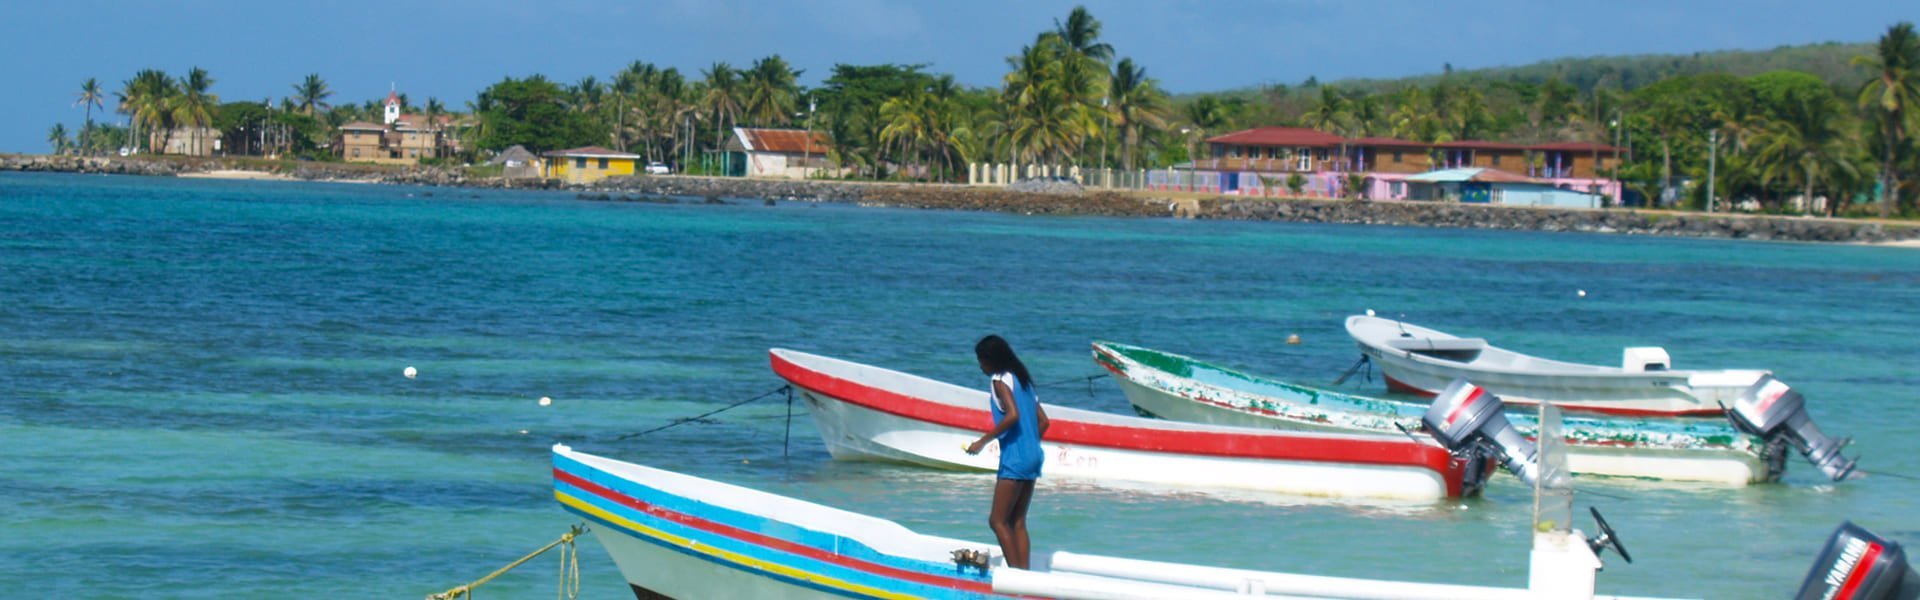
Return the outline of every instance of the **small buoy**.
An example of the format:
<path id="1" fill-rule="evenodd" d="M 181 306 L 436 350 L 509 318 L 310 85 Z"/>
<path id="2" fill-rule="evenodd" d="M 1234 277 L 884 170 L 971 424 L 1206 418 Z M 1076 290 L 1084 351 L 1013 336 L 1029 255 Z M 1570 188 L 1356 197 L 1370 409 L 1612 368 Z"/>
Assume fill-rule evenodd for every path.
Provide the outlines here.
<path id="1" fill-rule="evenodd" d="M 418 372 L 416 368 L 412 366 L 408 366 L 403 369 L 403 376 L 409 379 L 415 379 Z"/>
<path id="2" fill-rule="evenodd" d="M 544 396 L 537 401 L 540 406 L 549 406 L 552 402 L 552 398 Z"/>
<path id="3" fill-rule="evenodd" d="M 1588 293 L 1584 290 L 1578 290 L 1577 292 L 1577 296 L 1580 297 L 1585 297 Z"/>
<path id="4" fill-rule="evenodd" d="M 1300 345 L 1302 342 L 1300 336 L 1297 334 L 1291 334 L 1286 338 L 1286 343 L 1290 345 Z"/>
<path id="5" fill-rule="evenodd" d="M 742 462 L 742 464 L 750 464 L 750 462 L 748 459 L 744 459 L 740 462 Z"/>
<path id="6" fill-rule="evenodd" d="M 1375 316 L 1375 311 L 1372 309 L 1366 309 L 1365 313 L 1367 317 L 1368 316 L 1371 317 Z"/>
<path id="7" fill-rule="evenodd" d="M 523 435 L 527 435 L 528 434 L 528 430 L 522 429 L 523 430 L 519 430 L 519 433 Z"/>

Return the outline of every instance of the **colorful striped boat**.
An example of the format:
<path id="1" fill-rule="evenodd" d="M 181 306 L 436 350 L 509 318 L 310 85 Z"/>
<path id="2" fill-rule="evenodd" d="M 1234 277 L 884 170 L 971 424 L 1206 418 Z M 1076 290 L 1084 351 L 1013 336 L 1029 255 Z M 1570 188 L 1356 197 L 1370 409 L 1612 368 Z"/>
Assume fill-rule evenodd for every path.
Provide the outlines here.
<path id="1" fill-rule="evenodd" d="M 1113 375 L 1136 410 L 1163 418 L 1187 422 L 1306 431 L 1397 433 L 1419 429 L 1426 404 L 1360 396 L 1251 375 L 1176 354 L 1110 342 L 1093 343 L 1093 360 Z M 1740 432 L 1725 420 L 1567 417 L 1563 428 L 1572 470 L 1581 474 L 1742 485 L 1775 479 L 1784 467 L 1784 446 L 1769 449 L 1763 440 Z M 1510 421 L 1531 439 L 1537 426 L 1529 411 L 1511 411 Z"/>
<path id="2" fill-rule="evenodd" d="M 1301 432 L 1182 423 L 1045 405 L 1052 425 L 1045 437 L 1046 477 L 1182 487 L 1248 490 L 1307 496 L 1428 501 L 1476 493 L 1488 471 L 1468 474 L 1465 460 L 1456 459 L 1435 440 L 1399 435 Z M 985 386 L 963 387 L 876 367 L 791 350 L 772 349 L 769 358 L 774 372 L 791 383 L 807 404 L 829 452 L 837 459 L 892 461 L 939 468 L 991 472 L 997 467 L 996 448 L 971 456 L 962 450 L 991 426 Z"/>
<path id="3" fill-rule="evenodd" d="M 1593 599 L 1595 572 L 1602 564 L 1578 531 L 1554 531 L 1535 534 L 1529 589 L 1342 578 L 1209 567 L 1035 550 L 1032 571 L 1005 568 L 995 546 L 916 533 L 894 522 L 769 493 L 575 451 L 561 444 L 552 447 L 554 496 L 567 511 L 586 519 L 638 598 L 771 598 L 794 599 L 829 598 L 1184 598 L 1225 600 L 1265 594 L 1320 598 L 1395 598 L 1515 600 Z M 961 562 L 956 555 L 963 550 L 987 557 L 983 564 Z"/>

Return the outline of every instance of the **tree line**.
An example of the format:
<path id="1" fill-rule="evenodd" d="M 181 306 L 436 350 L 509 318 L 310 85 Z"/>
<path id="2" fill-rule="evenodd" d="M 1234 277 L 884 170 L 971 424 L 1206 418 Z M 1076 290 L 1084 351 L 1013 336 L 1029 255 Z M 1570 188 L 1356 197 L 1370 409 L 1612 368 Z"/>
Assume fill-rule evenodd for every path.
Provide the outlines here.
<path id="1" fill-rule="evenodd" d="M 1876 44 L 1777 50 L 1820 71 L 1773 70 L 1742 76 L 1729 73 L 1781 64 L 1780 60 L 1715 53 L 1658 70 L 1580 58 L 1498 75 L 1452 72 L 1395 81 L 1265 86 L 1261 89 L 1171 98 L 1141 65 L 1101 40 L 1101 22 L 1078 6 L 1008 58 L 999 86 L 969 88 L 923 64 L 835 65 L 816 88 L 799 85 L 802 73 L 776 53 L 741 67 L 718 61 L 695 73 L 636 60 L 604 79 L 592 75 L 567 85 L 538 75 L 502 78 L 456 109 L 430 97 L 422 107 L 401 95 L 405 112 L 450 116 L 466 162 L 519 143 L 536 152 L 593 144 L 628 151 L 696 173 L 717 171 L 733 126 L 809 129 L 831 137 L 830 157 L 859 179 L 964 181 L 968 162 L 1045 163 L 1126 169 L 1168 168 L 1207 153 L 1206 138 L 1244 128 L 1271 125 L 1311 127 L 1349 137 L 1387 136 L 1413 141 L 1500 140 L 1513 142 L 1588 141 L 1629 147 L 1626 163 L 1613 174 L 1644 195 L 1704 207 L 1709 169 L 1720 199 L 1750 199 L 1780 211 L 1792 197 L 1826 197 L 1829 212 L 1846 212 L 1851 203 L 1884 194 L 1899 200 L 1881 207 L 1912 214 L 1920 191 L 1920 156 L 1912 133 L 1920 120 L 1920 48 L 1910 22 L 1892 25 Z M 87 117 L 76 141 L 58 124 L 49 136 L 56 151 L 95 152 L 124 146 L 161 149 L 177 130 L 219 129 L 230 152 L 298 155 L 323 160 L 337 126 L 356 120 L 379 121 L 382 99 L 332 104 L 333 92 L 318 74 L 308 75 L 280 99 L 221 103 L 205 70 L 196 68 L 177 78 L 156 70 L 141 71 L 110 96 L 89 78 L 76 96 Z M 129 126 L 100 125 L 92 116 L 110 102 Z M 1859 50 L 1840 68 L 1830 56 Z"/>

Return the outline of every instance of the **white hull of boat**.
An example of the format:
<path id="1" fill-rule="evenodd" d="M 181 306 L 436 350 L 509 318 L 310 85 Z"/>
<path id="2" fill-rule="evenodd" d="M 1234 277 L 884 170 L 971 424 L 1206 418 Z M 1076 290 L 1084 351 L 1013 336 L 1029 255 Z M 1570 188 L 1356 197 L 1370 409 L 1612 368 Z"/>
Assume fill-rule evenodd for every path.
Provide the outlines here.
<path id="1" fill-rule="evenodd" d="M 1320 434 L 1175 423 L 1047 405 L 1052 428 L 1046 435 L 1044 477 L 1202 489 L 1247 490 L 1306 496 L 1403 500 L 1436 500 L 1459 494 L 1461 466 L 1435 442 L 1410 440 L 1403 436 Z M 988 430 L 987 395 L 983 389 L 969 389 L 901 373 L 778 348 L 771 352 L 775 370 L 792 383 L 808 405 L 829 452 L 837 459 L 901 462 L 938 468 L 990 472 L 997 468 L 997 447 L 969 456 L 963 447 Z M 1277 448 L 1315 453 L 1328 458 L 1287 460 Z M 1335 460 L 1347 448 L 1354 449 L 1348 460 Z"/>
<path id="2" fill-rule="evenodd" d="M 1568 468 L 1582 475 L 1697 482 L 1730 485 L 1745 485 L 1766 480 L 1766 464 L 1756 453 L 1742 450 L 1728 449 L 1722 451 L 1639 449 L 1569 444 L 1568 449 Z M 1132 405 L 1156 416 L 1170 420 L 1244 427 L 1262 427 L 1306 431 L 1354 431 L 1350 429 L 1329 425 L 1317 425 L 1255 414 L 1233 408 L 1194 401 L 1124 379 L 1119 379 L 1120 386 Z"/>
<path id="3" fill-rule="evenodd" d="M 1595 572 L 1601 565 L 1577 531 L 1535 534 L 1527 589 L 1330 577 L 1115 558 L 1035 549 L 1033 571 L 1007 569 L 991 545 L 915 533 L 897 523 L 782 496 L 573 451 L 565 446 L 553 447 L 555 498 L 570 512 L 588 520 L 637 596 L 644 598 L 982 598 L 1015 596 L 1038 598 L 1111 599 L 1293 597 L 1365 599 L 1490 600 L 1593 600 Z M 951 562 L 951 551 L 964 549 L 992 554 L 989 568 L 960 567 Z"/>
<path id="4" fill-rule="evenodd" d="M 1761 370 L 1692 370 L 1629 371 L 1622 368 L 1562 362 L 1530 356 L 1488 345 L 1482 340 L 1462 338 L 1434 330 L 1377 317 L 1351 316 L 1345 325 L 1364 355 L 1380 368 L 1391 390 L 1432 396 L 1460 377 L 1497 394 L 1509 404 L 1534 405 L 1547 401 L 1569 410 L 1624 416 L 1719 416 L 1741 394 L 1769 372 Z M 1469 360 L 1450 360 L 1443 353 L 1418 350 L 1426 343 L 1441 349 L 1476 347 Z"/>

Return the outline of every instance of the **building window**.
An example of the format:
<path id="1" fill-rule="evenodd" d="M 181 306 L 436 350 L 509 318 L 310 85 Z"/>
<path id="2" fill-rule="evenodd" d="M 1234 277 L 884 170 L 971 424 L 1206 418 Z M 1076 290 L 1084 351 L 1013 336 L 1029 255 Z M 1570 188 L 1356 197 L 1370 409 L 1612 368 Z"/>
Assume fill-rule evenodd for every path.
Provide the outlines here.
<path id="1" fill-rule="evenodd" d="M 1397 149 L 1392 152 L 1392 158 L 1395 163 L 1402 163 L 1402 151 Z"/>
<path id="2" fill-rule="evenodd" d="M 604 170 L 608 169 L 609 164 L 609 160 L 606 158 L 599 158 L 598 160 L 597 169 Z"/>
<path id="3" fill-rule="evenodd" d="M 574 167 L 577 169 L 586 169 L 586 159 L 583 157 L 577 157 L 574 162 L 575 162 Z"/>
<path id="4" fill-rule="evenodd" d="M 359 148 L 353 148 L 352 156 L 357 158 L 361 156 L 361 152 Z"/>
<path id="5" fill-rule="evenodd" d="M 1500 166 L 1501 160 L 1501 155 L 1497 154 L 1492 154 L 1491 161 L 1491 165 L 1496 167 Z"/>

